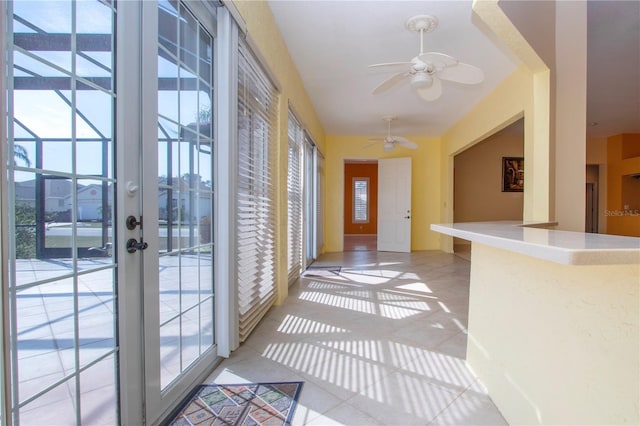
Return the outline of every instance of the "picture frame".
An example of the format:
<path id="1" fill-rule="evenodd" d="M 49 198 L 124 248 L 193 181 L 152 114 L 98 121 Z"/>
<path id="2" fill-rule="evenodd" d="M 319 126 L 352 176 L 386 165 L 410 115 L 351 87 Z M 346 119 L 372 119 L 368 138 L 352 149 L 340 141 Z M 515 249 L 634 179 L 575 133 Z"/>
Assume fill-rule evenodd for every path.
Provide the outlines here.
<path id="1" fill-rule="evenodd" d="M 524 157 L 502 157 L 502 192 L 523 192 L 524 186 Z"/>

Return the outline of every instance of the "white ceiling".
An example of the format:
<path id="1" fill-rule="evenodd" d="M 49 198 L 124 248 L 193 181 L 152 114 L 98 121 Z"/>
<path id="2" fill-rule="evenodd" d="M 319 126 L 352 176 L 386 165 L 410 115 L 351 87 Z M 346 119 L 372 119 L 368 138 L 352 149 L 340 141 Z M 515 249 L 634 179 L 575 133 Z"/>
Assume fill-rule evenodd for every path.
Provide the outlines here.
<path id="1" fill-rule="evenodd" d="M 393 133 L 409 136 L 440 136 L 518 67 L 518 61 L 512 54 L 492 41 L 472 23 L 471 0 L 449 1 L 295 1 L 269 0 L 269 4 L 292 57 L 302 77 L 305 86 L 327 134 L 352 135 L 376 135 L 386 133 L 386 123 L 380 118 L 385 115 L 399 116 L 392 126 Z M 587 126 L 588 136 L 604 136 L 624 132 L 640 132 L 640 1 L 597 1 L 589 0 L 588 109 L 587 122 L 597 122 L 598 126 Z M 370 93 L 379 83 L 392 74 L 369 70 L 366 65 L 384 62 L 408 61 L 419 52 L 419 36 L 405 28 L 405 20 L 417 14 L 429 14 L 438 17 L 439 27 L 425 36 L 425 51 L 443 52 L 482 69 L 486 80 L 478 86 L 465 86 L 443 81 L 443 97 L 433 102 L 422 101 L 406 82 L 395 88 L 375 96 Z"/>
<path id="2" fill-rule="evenodd" d="M 373 135 L 386 133 L 386 124 L 381 118 L 385 115 L 395 115 L 399 118 L 392 123 L 392 133 L 415 136 L 440 136 L 518 67 L 515 58 L 502 51 L 472 23 L 471 1 L 293 1 L 269 0 L 269 4 L 291 55 L 302 77 L 305 86 L 327 134 L 352 135 Z M 371 71 L 366 65 L 377 63 L 409 61 L 419 53 L 419 35 L 404 28 L 406 19 L 418 14 L 430 14 L 438 18 L 440 24 L 434 31 L 425 35 L 425 50 L 446 53 L 461 61 L 481 68 L 485 74 L 485 82 L 476 86 L 467 86 L 443 81 L 443 94 L 438 100 L 431 102 L 422 101 L 407 82 L 379 95 L 371 95 L 372 90 L 394 72 Z"/>

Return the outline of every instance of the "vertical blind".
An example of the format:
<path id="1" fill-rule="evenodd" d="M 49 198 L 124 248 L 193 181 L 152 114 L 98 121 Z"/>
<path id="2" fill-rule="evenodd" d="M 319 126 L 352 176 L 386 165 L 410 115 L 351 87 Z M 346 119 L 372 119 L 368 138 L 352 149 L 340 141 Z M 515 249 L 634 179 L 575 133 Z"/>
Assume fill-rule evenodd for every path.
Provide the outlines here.
<path id="1" fill-rule="evenodd" d="M 301 125 L 290 110 L 288 121 L 288 176 L 287 183 L 288 205 L 288 278 L 290 286 L 299 277 L 302 265 L 302 166 L 302 150 L 303 130 Z"/>
<path id="2" fill-rule="evenodd" d="M 276 142 L 277 100 L 276 90 L 252 53 L 245 41 L 241 40 L 239 44 L 238 73 L 238 155 L 236 240 L 237 278 L 239 322 L 239 340 L 243 343 L 275 300 L 276 294 L 276 273 L 275 268 L 276 258 L 275 236 L 276 216 L 274 171 Z"/>

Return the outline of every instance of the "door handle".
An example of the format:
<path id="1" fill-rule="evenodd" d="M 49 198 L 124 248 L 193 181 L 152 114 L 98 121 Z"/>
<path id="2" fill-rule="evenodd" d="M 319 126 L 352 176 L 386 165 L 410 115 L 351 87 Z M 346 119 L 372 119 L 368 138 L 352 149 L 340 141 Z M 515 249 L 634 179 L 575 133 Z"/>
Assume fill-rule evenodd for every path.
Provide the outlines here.
<path id="1" fill-rule="evenodd" d="M 403 217 L 406 219 L 410 219 L 412 217 L 408 216 Z"/>
<path id="2" fill-rule="evenodd" d="M 137 239 L 132 238 L 128 240 L 126 244 L 126 248 L 128 253 L 134 253 L 139 250 L 144 250 L 148 248 L 148 243 L 144 242 L 141 237 L 140 241 L 135 240 Z"/>
<path id="3" fill-rule="evenodd" d="M 125 221 L 125 222 L 127 229 L 132 230 L 134 230 L 139 224 L 142 230 L 142 216 L 141 216 L 139 221 L 137 220 L 135 216 L 131 215 L 130 216 L 129 215 Z"/>

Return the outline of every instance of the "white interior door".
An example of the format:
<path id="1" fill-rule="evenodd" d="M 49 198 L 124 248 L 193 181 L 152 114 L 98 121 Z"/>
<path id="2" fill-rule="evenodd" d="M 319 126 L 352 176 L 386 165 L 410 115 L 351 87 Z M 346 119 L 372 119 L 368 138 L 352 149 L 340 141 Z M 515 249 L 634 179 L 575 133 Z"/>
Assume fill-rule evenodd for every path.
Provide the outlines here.
<path id="1" fill-rule="evenodd" d="M 411 158 L 395 158 L 393 159 L 382 159 L 378 161 L 378 233 L 377 243 L 379 251 L 411 252 Z"/>

